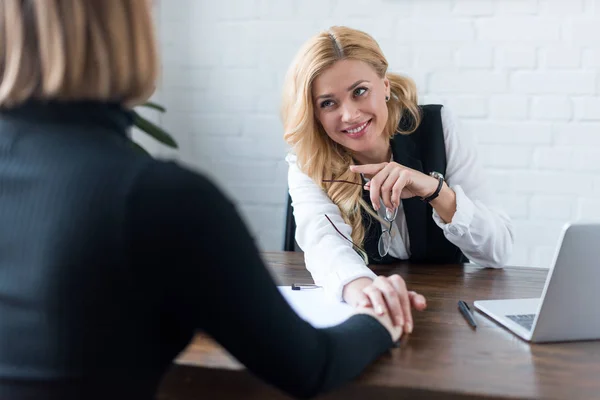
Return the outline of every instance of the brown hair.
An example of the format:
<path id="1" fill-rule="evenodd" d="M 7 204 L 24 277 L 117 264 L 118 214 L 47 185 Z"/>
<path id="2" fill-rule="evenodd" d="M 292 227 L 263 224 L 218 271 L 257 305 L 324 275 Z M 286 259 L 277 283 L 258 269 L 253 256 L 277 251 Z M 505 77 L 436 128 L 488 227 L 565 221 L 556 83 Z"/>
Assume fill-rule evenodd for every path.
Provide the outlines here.
<path id="1" fill-rule="evenodd" d="M 127 106 L 134 106 L 144 101 L 153 93 L 158 72 L 157 52 L 149 0 L 1 0 L 0 5 L 0 97 L 0 108 L 10 108 L 31 99 L 71 101 L 92 100 L 118 102 Z"/>

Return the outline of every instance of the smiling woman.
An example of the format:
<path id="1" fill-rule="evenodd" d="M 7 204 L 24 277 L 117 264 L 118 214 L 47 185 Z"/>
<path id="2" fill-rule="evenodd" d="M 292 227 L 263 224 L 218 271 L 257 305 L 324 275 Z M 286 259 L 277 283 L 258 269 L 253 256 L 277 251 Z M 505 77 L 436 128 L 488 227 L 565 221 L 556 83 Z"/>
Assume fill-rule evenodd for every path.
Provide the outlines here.
<path id="1" fill-rule="evenodd" d="M 410 79 L 388 71 L 388 63 L 376 41 L 366 33 L 346 27 L 333 27 L 309 39 L 300 50 L 289 68 L 284 86 L 282 113 L 285 139 L 293 148 L 286 158 L 289 165 L 288 183 L 296 222 L 296 241 L 304 252 L 306 264 L 315 281 L 339 299 L 355 305 L 371 305 L 381 314 L 389 312 L 407 333 L 412 331 L 411 305 L 419 309 L 418 295 L 408 291 L 401 277 L 376 277 L 364 262 L 386 263 L 402 260 L 417 262 L 455 263 L 470 260 L 484 266 L 501 267 L 511 253 L 513 240 L 511 223 L 507 215 L 496 207 L 477 160 L 474 146 L 465 134 L 458 134 L 449 110 L 440 105 L 418 106 L 415 84 Z"/>

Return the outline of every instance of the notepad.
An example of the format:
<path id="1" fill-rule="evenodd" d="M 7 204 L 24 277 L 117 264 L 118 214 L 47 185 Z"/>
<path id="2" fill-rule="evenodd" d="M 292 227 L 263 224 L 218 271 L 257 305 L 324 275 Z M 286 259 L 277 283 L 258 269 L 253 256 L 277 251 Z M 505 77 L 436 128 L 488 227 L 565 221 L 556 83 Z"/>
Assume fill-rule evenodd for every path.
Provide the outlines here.
<path id="1" fill-rule="evenodd" d="M 354 309 L 346 303 L 337 301 L 326 295 L 323 289 L 319 288 L 304 290 L 291 290 L 291 286 L 278 286 L 279 290 L 287 301 L 298 315 L 316 328 L 322 328 L 334 326 L 348 319 L 354 313 Z"/>

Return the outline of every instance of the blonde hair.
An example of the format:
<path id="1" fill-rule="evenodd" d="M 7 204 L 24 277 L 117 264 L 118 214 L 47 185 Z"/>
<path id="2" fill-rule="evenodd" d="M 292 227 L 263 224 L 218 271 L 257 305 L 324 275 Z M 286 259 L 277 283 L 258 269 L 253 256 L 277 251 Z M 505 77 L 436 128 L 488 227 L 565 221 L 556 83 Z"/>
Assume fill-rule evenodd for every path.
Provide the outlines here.
<path id="1" fill-rule="evenodd" d="M 362 185 L 355 185 L 340 183 L 322 183 L 324 179 L 344 180 L 361 183 L 361 176 L 349 171 L 349 167 L 354 161 L 346 149 L 329 138 L 315 116 L 313 107 L 312 84 L 317 76 L 336 62 L 345 59 L 360 60 L 370 65 L 381 78 L 387 77 L 390 83 L 391 96 L 387 104 L 388 110 L 388 119 L 385 129 L 391 139 L 396 133 L 407 134 L 414 132 L 420 122 L 420 114 L 417 102 L 416 86 L 410 78 L 387 72 L 388 63 L 376 41 L 367 33 L 346 27 L 335 26 L 314 36 L 303 45 L 295 57 L 288 71 L 285 79 L 281 112 L 284 128 L 284 139 L 291 146 L 297 157 L 299 168 L 321 186 L 328 196 L 339 208 L 343 218 L 352 228 L 352 241 L 359 246 L 363 244 L 366 228 L 362 223 L 361 209 L 379 218 L 362 198 Z M 403 123 L 400 128 L 400 120 L 404 116 Z"/>
<path id="2" fill-rule="evenodd" d="M 1 0 L 0 6 L 0 108 L 11 108 L 31 99 L 68 101 L 87 100 L 118 102 L 126 106 L 134 106 L 146 100 L 154 92 L 158 69 L 158 64 L 150 1 L 140 0 Z"/>

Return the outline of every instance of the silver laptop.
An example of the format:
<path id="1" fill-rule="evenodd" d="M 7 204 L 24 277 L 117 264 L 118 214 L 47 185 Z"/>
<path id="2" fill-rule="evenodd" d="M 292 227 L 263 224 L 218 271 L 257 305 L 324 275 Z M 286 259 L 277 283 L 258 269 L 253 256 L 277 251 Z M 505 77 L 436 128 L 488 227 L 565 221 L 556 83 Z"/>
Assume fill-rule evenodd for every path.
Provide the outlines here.
<path id="1" fill-rule="evenodd" d="M 580 222 L 568 224 L 564 227 L 554 257 L 554 262 L 548 274 L 541 298 L 494 300 L 481 300 L 473 302 L 476 308 L 526 341 L 535 342 L 551 342 L 600 339 L 600 223 L 589 223 Z"/>

